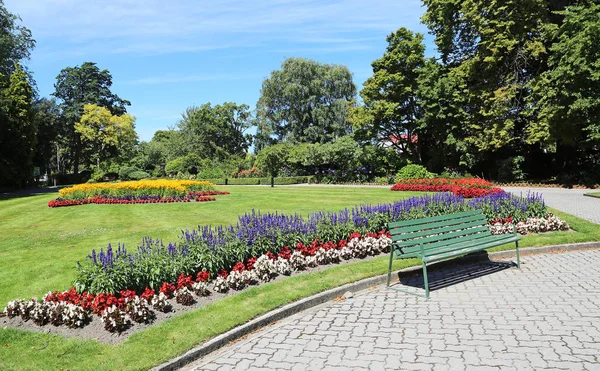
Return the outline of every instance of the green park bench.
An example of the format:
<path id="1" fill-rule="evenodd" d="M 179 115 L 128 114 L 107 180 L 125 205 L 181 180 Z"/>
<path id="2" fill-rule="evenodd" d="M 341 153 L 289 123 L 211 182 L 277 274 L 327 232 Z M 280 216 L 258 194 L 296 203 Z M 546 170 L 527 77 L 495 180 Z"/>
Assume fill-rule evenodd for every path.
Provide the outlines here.
<path id="1" fill-rule="evenodd" d="M 486 219 L 481 210 L 469 211 L 432 217 L 388 223 L 393 243 L 391 250 L 387 281 L 387 287 L 419 296 L 424 295 L 390 286 L 393 259 L 395 253 L 398 258 L 419 258 L 422 262 L 425 293 L 424 297 L 429 298 L 429 287 L 426 264 L 431 262 L 443 260 L 513 242 L 516 244 L 516 266 L 520 269 L 520 260 L 518 242 L 520 238 L 513 227 L 513 234 L 492 235 L 488 226 Z"/>

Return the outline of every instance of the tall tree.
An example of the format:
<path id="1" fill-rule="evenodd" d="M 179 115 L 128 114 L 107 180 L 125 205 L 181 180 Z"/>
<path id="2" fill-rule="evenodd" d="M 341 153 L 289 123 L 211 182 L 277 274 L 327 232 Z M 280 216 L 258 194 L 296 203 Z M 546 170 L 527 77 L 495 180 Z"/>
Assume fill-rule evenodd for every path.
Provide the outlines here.
<path id="1" fill-rule="evenodd" d="M 260 132 L 267 142 L 270 135 L 274 135 L 277 140 L 295 143 L 302 142 L 318 142 L 325 143 L 347 134 L 351 131 L 351 126 L 347 120 L 347 104 L 356 96 L 356 88 L 352 80 L 352 75 L 346 66 L 322 64 L 313 60 L 298 58 L 289 58 L 283 62 L 280 70 L 272 71 L 270 76 L 263 81 L 260 98 L 257 104 L 257 111 L 258 119 L 261 123 Z"/>
<path id="2" fill-rule="evenodd" d="M 92 104 L 86 104 L 82 115 L 80 121 L 75 124 L 75 131 L 80 137 L 83 145 L 89 148 L 91 156 L 95 160 L 98 170 L 100 167 L 100 162 L 107 159 L 112 156 L 116 156 L 128 148 L 132 148 L 137 139 L 137 135 L 135 131 L 135 118 L 128 114 L 114 115 L 106 108 Z"/>
<path id="3" fill-rule="evenodd" d="M 60 173 L 63 165 L 64 161 L 61 157 L 65 149 L 63 141 L 66 134 L 66 128 L 63 122 L 58 105 L 54 99 L 41 98 L 36 100 L 33 106 L 35 127 L 37 128 L 37 147 L 34 160 L 34 164 L 39 165 L 42 173 L 48 173 L 53 172 Z"/>
<path id="4" fill-rule="evenodd" d="M 33 166 L 32 162 L 36 143 L 36 129 L 32 118 L 33 90 L 29 83 L 27 75 L 17 62 L 14 71 L 11 75 L 7 85 L 1 90 L 0 103 L 0 184 L 12 186 L 24 186 L 27 180 L 31 177 Z"/>
<path id="5" fill-rule="evenodd" d="M 564 16 L 564 21 L 559 25 L 550 24 L 546 28 L 546 37 L 553 42 L 549 48 L 548 70 L 540 74 L 532 84 L 533 90 L 530 101 L 536 118 L 527 126 L 527 142 L 538 143 L 547 148 L 557 147 L 559 151 L 561 170 L 574 165 L 576 151 L 594 147 L 599 148 L 600 142 L 600 4 L 590 2 L 584 6 L 573 6 L 556 14 Z"/>
<path id="6" fill-rule="evenodd" d="M 421 115 L 418 103 L 417 94 L 419 70 L 425 63 L 424 53 L 423 34 L 416 34 L 405 28 L 401 28 L 387 37 L 388 46 L 383 57 L 372 62 L 373 76 L 366 80 L 361 95 L 365 106 L 354 113 L 360 117 L 353 120 L 359 138 L 373 140 L 379 143 L 388 143 L 406 153 L 410 153 L 415 160 L 419 160 L 416 137 L 419 132 L 419 119 Z"/>
<path id="7" fill-rule="evenodd" d="M 112 76 L 108 70 L 100 70 L 93 62 L 86 62 L 79 66 L 66 68 L 61 71 L 54 86 L 56 91 L 52 95 L 59 99 L 61 111 L 69 130 L 68 138 L 70 147 L 74 173 L 78 174 L 81 157 L 82 146 L 80 136 L 75 130 L 75 123 L 79 122 L 83 113 L 85 104 L 93 104 L 108 109 L 112 115 L 121 115 L 126 113 L 126 106 L 130 105 L 129 101 L 120 98 L 110 90 L 112 83 Z"/>
<path id="8" fill-rule="evenodd" d="M 239 105 L 230 101 L 220 105 L 211 106 L 210 102 L 198 107 L 191 107 L 187 109 L 179 123 L 179 128 L 189 152 L 195 153 L 202 158 L 217 159 L 225 159 L 231 156 L 243 156 L 249 148 L 252 139 L 251 135 L 245 133 L 251 126 L 249 107 L 244 104 Z"/>
<path id="9" fill-rule="evenodd" d="M 5 8 L 3 0 L 0 0 L 0 78 L 4 77 L 6 80 L 15 70 L 18 62 L 29 59 L 31 50 L 35 47 L 35 41 L 32 37 L 31 31 L 18 23 L 22 20 L 16 15 L 11 13 Z"/>

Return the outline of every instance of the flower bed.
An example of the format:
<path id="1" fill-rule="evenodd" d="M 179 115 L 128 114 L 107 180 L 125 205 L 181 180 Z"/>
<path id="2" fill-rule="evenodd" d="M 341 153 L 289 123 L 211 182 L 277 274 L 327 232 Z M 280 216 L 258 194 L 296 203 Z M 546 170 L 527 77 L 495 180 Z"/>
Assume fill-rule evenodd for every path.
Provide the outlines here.
<path id="1" fill-rule="evenodd" d="M 522 198 L 503 193 L 468 200 L 451 194 L 416 197 L 390 204 L 364 205 L 334 213 L 316 212 L 305 218 L 298 215 L 287 215 L 276 213 L 263 214 L 255 212 L 241 216 L 235 226 L 204 226 L 192 231 L 184 231 L 180 242 L 164 245 L 161 241 L 148 238 L 132 253 L 120 245 L 114 250 L 111 245 L 97 253 L 94 249 L 81 266 L 73 288 L 65 292 L 50 292 L 41 300 L 12 300 L 3 311 L 7 317 L 18 317 L 42 326 L 48 323 L 76 328 L 84 326 L 96 315 L 102 322 L 105 329 L 112 332 L 125 331 L 136 323 L 151 323 L 158 312 L 168 312 L 174 302 L 184 306 L 192 305 L 201 297 L 216 292 L 222 293 L 269 281 L 277 276 L 352 259 L 360 259 L 389 252 L 392 242 L 385 228 L 388 222 L 432 216 L 475 209 L 483 210 L 494 234 L 511 233 L 514 227 L 521 233 L 569 229 L 565 222 L 548 213 L 541 197 L 532 193 Z"/>
<path id="2" fill-rule="evenodd" d="M 173 196 L 169 197 L 153 196 L 104 196 L 100 195 L 80 200 L 58 198 L 48 202 L 48 206 L 52 208 L 58 207 L 82 205 L 87 204 L 137 204 L 160 203 L 187 202 L 201 202 L 216 201 L 215 195 L 225 195 L 231 193 L 227 192 L 208 190 L 210 191 L 190 192 L 183 196 Z"/>
<path id="3" fill-rule="evenodd" d="M 441 178 L 433 178 L 429 179 L 403 179 L 391 187 L 391 191 L 411 191 L 434 192 L 451 192 L 455 195 L 458 195 L 467 198 L 480 197 L 504 192 L 502 189 L 493 187 L 492 183 L 483 179 L 477 178 L 461 178 L 457 179 Z"/>
<path id="4" fill-rule="evenodd" d="M 189 192 L 198 192 L 214 190 L 214 184 L 206 181 L 186 180 L 162 180 L 150 180 L 130 181 L 114 183 L 90 183 L 79 184 L 72 187 L 64 188 L 59 191 L 59 198 L 66 200 L 85 200 L 96 196 L 107 197 L 155 197 L 166 198 L 171 197 L 184 196 Z"/>

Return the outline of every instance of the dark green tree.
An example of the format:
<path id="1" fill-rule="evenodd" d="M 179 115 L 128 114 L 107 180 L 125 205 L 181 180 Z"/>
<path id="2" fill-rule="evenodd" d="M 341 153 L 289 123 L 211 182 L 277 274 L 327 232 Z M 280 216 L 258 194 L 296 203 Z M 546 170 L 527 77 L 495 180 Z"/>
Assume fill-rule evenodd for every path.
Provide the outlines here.
<path id="1" fill-rule="evenodd" d="M 383 57 L 372 62 L 373 76 L 366 80 L 363 89 L 360 94 L 364 102 L 364 108 L 357 109 L 352 120 L 355 126 L 357 138 L 370 140 L 379 143 L 387 143 L 406 154 L 410 154 L 415 160 L 419 161 L 420 157 L 415 136 L 419 134 L 419 121 L 421 114 L 417 94 L 419 72 L 425 62 L 424 53 L 423 34 L 415 34 L 405 28 L 401 28 L 387 37 L 388 46 Z"/>
<path id="2" fill-rule="evenodd" d="M 35 47 L 35 41 L 32 37 L 31 31 L 19 23 L 21 20 L 19 16 L 11 13 L 5 8 L 3 0 L 0 0 L 0 79 L 7 79 L 15 70 L 18 62 L 29 59 L 31 50 Z"/>
<path id="3" fill-rule="evenodd" d="M 329 142 L 351 132 L 351 126 L 347 120 L 347 110 L 348 102 L 354 99 L 356 94 L 356 88 L 352 80 L 352 75 L 346 66 L 322 64 L 316 61 L 302 58 L 289 58 L 283 62 L 280 70 L 272 71 L 270 76 L 263 81 L 260 97 L 257 106 L 257 118 L 259 122 L 260 148 L 274 139 L 278 141 L 321 143 Z"/>
<path id="4" fill-rule="evenodd" d="M 67 139 L 69 144 L 70 155 L 74 174 L 78 173 L 82 155 L 82 145 L 80 136 L 75 130 L 75 123 L 79 122 L 83 113 L 84 104 L 95 104 L 109 110 L 112 115 L 123 115 L 126 111 L 126 106 L 130 105 L 129 101 L 120 98 L 110 90 L 112 83 L 112 76 L 108 70 L 100 70 L 93 62 L 85 62 L 80 66 L 64 68 L 58 75 L 53 95 L 59 100 L 62 116 L 68 129 Z"/>
<path id="5" fill-rule="evenodd" d="M 10 76 L 8 84 L 0 89 L 0 185 L 23 187 L 32 175 L 34 154 L 36 145 L 36 128 L 34 123 L 32 106 L 34 93 L 28 81 L 28 76 L 17 62 L 14 72 Z"/>
<path id="6" fill-rule="evenodd" d="M 187 109 L 179 123 L 179 129 L 184 140 L 184 144 L 188 153 L 194 153 L 203 158 L 224 160 L 231 156 L 243 156 L 251 145 L 252 135 L 244 133 L 251 127 L 251 119 L 248 105 L 243 104 L 239 105 L 230 101 L 220 105 L 211 106 L 210 102 L 198 107 L 192 107 Z"/>
<path id="7" fill-rule="evenodd" d="M 61 158 L 61 152 L 64 151 L 64 138 L 66 134 L 66 129 L 61 117 L 58 105 L 54 99 L 41 98 L 35 101 L 33 108 L 35 125 L 37 129 L 37 145 L 34 163 L 36 166 L 40 166 L 42 174 L 55 172 L 60 174 L 64 162 Z"/>

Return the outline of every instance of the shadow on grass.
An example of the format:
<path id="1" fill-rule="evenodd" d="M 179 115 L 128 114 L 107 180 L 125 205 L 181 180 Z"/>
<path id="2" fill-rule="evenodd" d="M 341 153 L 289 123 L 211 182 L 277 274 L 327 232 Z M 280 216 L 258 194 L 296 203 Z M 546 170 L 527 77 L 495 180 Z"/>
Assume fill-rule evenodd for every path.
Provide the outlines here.
<path id="1" fill-rule="evenodd" d="M 0 200 L 5 200 L 9 199 L 29 197 L 44 194 L 56 193 L 65 186 L 57 186 L 59 187 L 35 188 L 19 190 L 12 192 L 6 192 L 0 193 Z"/>

